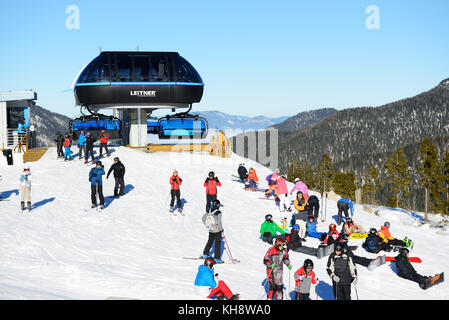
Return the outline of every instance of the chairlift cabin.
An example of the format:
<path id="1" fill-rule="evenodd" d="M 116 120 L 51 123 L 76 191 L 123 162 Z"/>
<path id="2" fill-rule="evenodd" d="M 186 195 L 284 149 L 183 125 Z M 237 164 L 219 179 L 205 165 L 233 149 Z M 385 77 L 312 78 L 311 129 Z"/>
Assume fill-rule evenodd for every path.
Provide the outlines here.
<path id="1" fill-rule="evenodd" d="M 85 115 L 72 120 L 71 123 L 71 131 L 74 135 L 75 138 L 78 137 L 80 132 L 83 131 L 92 133 L 94 136 L 99 137 L 101 130 L 105 130 L 108 135 L 110 139 L 118 139 L 122 138 L 121 131 L 122 127 L 121 120 L 112 116 L 98 115 Z"/>

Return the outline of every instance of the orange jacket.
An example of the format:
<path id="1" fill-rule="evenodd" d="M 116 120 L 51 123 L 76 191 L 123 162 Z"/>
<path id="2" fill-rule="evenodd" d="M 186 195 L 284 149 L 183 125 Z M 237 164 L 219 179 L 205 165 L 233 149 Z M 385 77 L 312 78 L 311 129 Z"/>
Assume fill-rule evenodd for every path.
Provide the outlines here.
<path id="1" fill-rule="evenodd" d="M 254 171 L 250 171 L 248 175 L 248 181 L 250 180 L 254 180 L 256 182 L 260 181 L 259 180 L 257 176 L 255 169 Z"/>
<path id="2" fill-rule="evenodd" d="M 175 176 L 173 174 L 169 181 L 172 190 L 179 190 L 179 186 L 182 184 L 182 180 L 179 176 Z"/>
<path id="3" fill-rule="evenodd" d="M 381 231 L 378 232 L 378 236 L 380 236 L 383 240 L 384 242 L 388 242 L 388 240 L 394 240 L 394 239 L 391 235 L 388 228 L 385 226 L 381 226 Z"/>

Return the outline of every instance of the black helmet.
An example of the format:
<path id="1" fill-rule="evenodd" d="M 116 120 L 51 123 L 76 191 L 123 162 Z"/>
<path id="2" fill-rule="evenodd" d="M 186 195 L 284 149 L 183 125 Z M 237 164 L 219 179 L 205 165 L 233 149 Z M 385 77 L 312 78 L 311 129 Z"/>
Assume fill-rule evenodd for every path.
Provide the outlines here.
<path id="1" fill-rule="evenodd" d="M 314 266 L 313 261 L 309 259 L 307 259 L 305 260 L 303 265 L 304 269 L 306 269 L 310 267 L 313 268 Z"/>
<path id="2" fill-rule="evenodd" d="M 119 157 L 114 157 L 114 161 L 119 161 L 120 160 Z"/>
<path id="3" fill-rule="evenodd" d="M 213 200 L 212 204 L 212 208 L 216 209 L 220 208 L 221 205 L 219 200 L 218 199 L 214 199 L 216 200 Z"/>
<path id="4" fill-rule="evenodd" d="M 341 236 L 341 239 L 346 242 L 348 241 L 350 237 L 349 236 L 347 233 L 343 233 Z"/>
<path id="5" fill-rule="evenodd" d="M 210 178 L 211 176 L 214 177 L 215 175 L 216 174 L 212 171 L 210 171 L 208 175 Z"/>
<path id="6" fill-rule="evenodd" d="M 369 233 L 372 234 L 376 234 L 377 232 L 378 231 L 374 228 L 370 228 Z"/>
<path id="7" fill-rule="evenodd" d="M 385 223 L 384 221 L 384 225 L 386 228 L 390 228 L 390 222 L 386 221 Z"/>
<path id="8" fill-rule="evenodd" d="M 399 249 L 399 254 L 404 257 L 406 257 L 406 254 L 410 253 L 409 252 L 408 248 L 402 247 Z"/>
<path id="9" fill-rule="evenodd" d="M 97 165 L 102 165 L 102 162 L 101 161 L 97 161 L 96 164 Z"/>
<path id="10" fill-rule="evenodd" d="M 213 258 L 209 257 L 207 257 L 204 262 L 204 265 L 210 268 L 212 268 L 216 262 L 215 261 Z"/>
<path id="11" fill-rule="evenodd" d="M 339 243 L 335 243 L 334 248 L 334 252 L 337 251 L 343 251 L 343 244 Z"/>
<path id="12" fill-rule="evenodd" d="M 270 221 L 273 217 L 271 214 L 267 214 L 265 217 L 266 222 L 267 221 Z"/>
<path id="13" fill-rule="evenodd" d="M 346 223 L 350 224 L 354 223 L 353 222 L 351 218 L 347 218 L 346 221 Z"/>

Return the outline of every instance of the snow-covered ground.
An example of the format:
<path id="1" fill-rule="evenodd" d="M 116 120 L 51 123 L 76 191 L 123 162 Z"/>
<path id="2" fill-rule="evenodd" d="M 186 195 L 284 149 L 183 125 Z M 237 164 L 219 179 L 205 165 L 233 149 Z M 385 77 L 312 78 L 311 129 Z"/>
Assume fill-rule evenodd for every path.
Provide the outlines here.
<path id="1" fill-rule="evenodd" d="M 19 213 L 18 181 L 23 165 L 17 162 L 11 167 L 0 161 L 0 174 L 4 177 L 0 184 L 0 194 L 8 201 L 0 201 L 0 299 L 103 299 L 114 296 L 142 299 L 202 299 L 193 291 L 193 283 L 200 261 L 181 259 L 201 255 L 209 233 L 200 221 L 205 207 L 205 190 L 203 183 L 209 171 L 213 170 L 224 185 L 217 191 L 222 205 L 224 231 L 233 257 L 242 260 L 239 264 L 220 264 L 214 268 L 233 290 L 241 294 L 241 299 L 257 299 L 266 275 L 262 259 L 269 246 L 259 239 L 259 227 L 268 212 L 280 216 L 274 201 L 260 200 L 262 193 L 244 191 L 241 184 L 232 181 L 231 173 L 235 175 L 239 162 L 255 168 L 263 186 L 267 185 L 263 179 L 271 170 L 252 161 L 233 155 L 231 159 L 222 159 L 203 153 L 149 153 L 117 146 L 111 157 L 102 159 L 107 171 L 111 165 L 115 156 L 119 156 L 126 167 L 126 197 L 112 200 L 114 178 L 104 179 L 104 192 L 106 197 L 106 209 L 101 213 L 84 210 L 90 207 L 90 185 L 87 177 L 90 167 L 77 160 L 66 162 L 56 159 L 56 150 L 52 148 L 37 162 L 30 164 L 33 177 L 32 195 L 33 207 L 32 213 Z M 378 228 L 387 220 L 391 221 L 391 233 L 398 238 L 407 236 L 416 242 L 410 256 L 419 256 L 423 262 L 414 266 L 420 274 L 433 275 L 449 268 L 449 233 L 442 229 L 418 225 L 422 215 L 383 207 L 370 208 L 379 215 L 364 210 L 363 205 L 355 205 L 354 220 L 368 230 L 371 226 Z M 357 289 L 359 299 L 449 299 L 449 284 L 445 282 L 425 291 L 419 288 L 417 284 L 398 277 L 395 273 L 394 263 L 388 263 L 372 271 L 358 265 L 359 279 Z M 320 280 L 319 299 L 333 299 L 331 282 L 325 270 L 326 261 L 291 251 L 292 269 L 290 286 L 288 269 L 284 269 L 284 284 L 293 291 L 293 272 L 298 269 L 307 257 L 315 262 L 315 272 Z M 181 190 L 185 216 L 174 216 L 168 212 L 169 202 L 169 178 L 175 168 L 183 179 Z M 336 218 L 336 202 L 327 200 L 327 222 L 318 224 L 318 231 L 327 231 L 328 225 Z M 355 253 L 362 256 L 376 257 L 359 246 Z M 317 247 L 318 240 L 309 238 L 304 245 Z M 351 240 L 352 244 L 361 244 L 361 240 Z M 352 297 L 356 300 L 356 292 L 352 289 Z M 312 299 L 316 297 L 312 287 Z M 440 218 L 432 217 L 435 222 Z M 224 258 L 229 259 L 225 251 Z"/>

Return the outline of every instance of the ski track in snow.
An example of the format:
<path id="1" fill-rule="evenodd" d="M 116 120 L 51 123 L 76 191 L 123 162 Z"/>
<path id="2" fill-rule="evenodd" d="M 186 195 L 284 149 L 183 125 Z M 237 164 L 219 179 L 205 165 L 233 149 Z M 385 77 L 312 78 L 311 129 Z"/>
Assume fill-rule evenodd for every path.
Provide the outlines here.
<path id="1" fill-rule="evenodd" d="M 196 257 L 201 255 L 209 234 L 200 219 L 205 210 L 205 190 L 203 183 L 209 171 L 214 171 L 222 183 L 218 190 L 218 198 L 222 204 L 224 232 L 234 258 L 240 259 L 241 263 L 217 265 L 215 270 L 234 292 L 240 293 L 242 299 L 258 299 L 266 274 L 262 259 L 269 247 L 259 239 L 259 230 L 266 214 L 271 213 L 278 219 L 282 216 L 274 202 L 260 200 L 261 192 L 244 191 L 242 184 L 231 181 L 241 161 L 256 169 L 262 187 L 266 186 L 265 177 L 272 171 L 257 163 L 233 154 L 232 159 L 222 159 L 203 153 L 147 153 L 123 147 L 115 147 L 112 156 L 101 159 L 107 172 L 112 164 L 114 156 L 119 156 L 126 167 L 125 181 L 127 194 L 118 200 L 112 198 L 114 183 L 113 175 L 103 179 L 106 208 L 101 212 L 84 210 L 90 208 L 90 185 L 87 174 L 91 168 L 78 159 L 68 162 L 55 159 L 56 149 L 50 148 L 40 161 L 30 164 L 33 177 L 32 196 L 33 209 L 31 213 L 19 213 L 19 194 L 11 193 L 9 200 L 0 202 L 0 299 L 103 299 L 113 296 L 143 299 L 205 299 L 195 294 L 193 284 L 200 260 L 188 260 L 181 257 Z M 363 205 L 355 205 L 354 219 L 367 230 L 371 227 L 379 228 L 387 220 L 391 222 L 391 234 L 399 239 L 407 236 L 416 242 L 410 255 L 422 257 L 423 263 L 413 265 L 420 274 L 433 275 L 447 270 L 449 263 L 449 249 L 448 232 L 427 225 L 419 226 L 420 215 L 404 210 L 369 206 L 378 210 L 378 216 L 364 210 Z M 395 273 L 395 263 L 388 263 L 372 271 L 357 264 L 359 279 L 357 287 L 359 299 L 449 299 L 449 286 L 446 281 L 425 291 L 420 289 L 416 283 L 399 278 Z M 315 264 L 315 273 L 320 280 L 319 299 L 333 299 L 331 282 L 325 270 L 327 258 L 319 259 L 291 251 L 290 256 L 293 267 L 288 285 L 289 271 L 284 267 L 284 285 L 294 291 L 294 273 L 303 263 L 304 259 L 311 258 Z M 177 169 L 182 179 L 181 194 L 184 204 L 184 215 L 169 213 L 170 189 L 168 181 L 173 169 Z M 0 183 L 1 192 L 17 190 L 22 166 L 20 162 L 12 166 L 0 165 L 1 174 L 5 177 Z M 335 201 L 327 200 L 327 222 L 317 224 L 318 231 L 325 231 L 337 214 Z M 350 240 L 351 244 L 359 244 L 355 254 L 368 257 L 377 257 L 361 249 L 362 240 Z M 318 246 L 318 239 L 307 238 L 306 246 Z M 311 287 L 311 298 L 316 300 L 315 287 Z M 230 260 L 226 249 L 222 258 Z M 356 299 L 354 289 L 351 298 Z M 393 257 L 397 253 L 386 253 Z"/>

